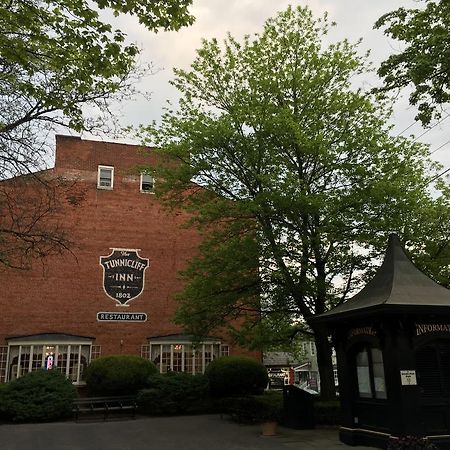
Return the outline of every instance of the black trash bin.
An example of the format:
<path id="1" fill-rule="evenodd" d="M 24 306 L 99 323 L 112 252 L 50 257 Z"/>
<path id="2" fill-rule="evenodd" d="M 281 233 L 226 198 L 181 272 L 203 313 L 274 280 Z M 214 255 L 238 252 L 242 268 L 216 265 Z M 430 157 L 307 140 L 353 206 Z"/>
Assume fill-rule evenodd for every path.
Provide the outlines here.
<path id="1" fill-rule="evenodd" d="M 294 385 L 286 385 L 283 389 L 283 404 L 282 425 L 294 429 L 311 429 L 315 428 L 314 411 L 314 399 L 315 395 L 308 392 Z"/>

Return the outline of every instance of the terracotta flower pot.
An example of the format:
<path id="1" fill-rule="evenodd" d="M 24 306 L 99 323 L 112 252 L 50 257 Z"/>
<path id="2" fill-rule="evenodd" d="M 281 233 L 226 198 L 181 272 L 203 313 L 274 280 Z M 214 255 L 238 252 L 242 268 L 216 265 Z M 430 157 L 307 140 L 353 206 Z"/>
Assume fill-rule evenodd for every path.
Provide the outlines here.
<path id="1" fill-rule="evenodd" d="M 269 422 L 265 422 L 261 423 L 261 432 L 263 436 L 272 436 L 276 435 L 276 431 L 278 423 L 275 421 L 267 421 Z"/>

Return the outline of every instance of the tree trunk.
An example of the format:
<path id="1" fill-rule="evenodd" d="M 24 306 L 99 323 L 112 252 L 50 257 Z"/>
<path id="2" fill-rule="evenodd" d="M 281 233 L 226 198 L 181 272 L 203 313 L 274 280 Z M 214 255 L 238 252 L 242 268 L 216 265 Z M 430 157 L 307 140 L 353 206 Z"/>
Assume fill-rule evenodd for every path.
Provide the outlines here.
<path id="1" fill-rule="evenodd" d="M 320 395 L 322 400 L 332 400 L 336 398 L 336 390 L 334 382 L 334 378 L 332 358 L 332 346 L 329 340 L 325 329 L 321 327 L 314 327 L 313 330 L 314 331 L 318 365 L 320 377 Z"/>

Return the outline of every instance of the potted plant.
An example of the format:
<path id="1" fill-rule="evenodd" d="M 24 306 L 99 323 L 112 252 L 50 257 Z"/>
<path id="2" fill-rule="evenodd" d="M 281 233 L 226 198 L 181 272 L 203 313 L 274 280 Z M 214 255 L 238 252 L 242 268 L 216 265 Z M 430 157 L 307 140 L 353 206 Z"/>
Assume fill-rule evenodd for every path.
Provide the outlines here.
<path id="1" fill-rule="evenodd" d="M 257 400 L 257 408 L 255 416 L 255 422 L 261 423 L 261 432 L 263 436 L 272 436 L 276 435 L 276 432 L 281 410 L 280 406 L 271 398 L 267 396 L 260 396 Z"/>
<path id="2" fill-rule="evenodd" d="M 259 395 L 259 396 L 238 397 L 228 399 L 226 410 L 230 415 L 233 420 L 239 423 L 254 424 L 261 424 L 261 431 L 263 436 L 272 436 L 276 434 L 276 429 L 280 414 L 281 407 L 279 399 L 269 395 Z"/>

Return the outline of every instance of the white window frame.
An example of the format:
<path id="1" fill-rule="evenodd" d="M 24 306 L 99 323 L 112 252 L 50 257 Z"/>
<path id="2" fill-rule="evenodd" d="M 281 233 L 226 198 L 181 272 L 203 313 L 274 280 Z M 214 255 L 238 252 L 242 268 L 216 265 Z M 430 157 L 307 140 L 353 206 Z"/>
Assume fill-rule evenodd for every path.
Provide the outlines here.
<path id="1" fill-rule="evenodd" d="M 114 168 L 113 166 L 99 165 L 98 167 L 97 186 L 98 189 L 107 190 L 113 190 L 114 184 Z M 100 183 L 100 176 L 101 170 L 109 170 L 111 173 L 111 185 L 109 186 L 101 186 Z"/>
<path id="2" fill-rule="evenodd" d="M 2 346 L 4 345 L 0 346 L 0 383 L 5 382 L 6 382 L 6 376 L 8 368 L 7 367 L 8 350 L 8 346 Z"/>
<path id="3" fill-rule="evenodd" d="M 150 174 L 142 172 L 140 175 L 140 191 L 141 193 L 150 194 L 154 194 L 155 184 L 155 178 Z M 153 182 L 153 185 L 151 190 L 144 190 L 143 187 L 143 180 L 144 176 L 148 176 L 152 178 Z"/>
<path id="4" fill-rule="evenodd" d="M 77 385 L 86 385 L 85 381 L 81 381 L 81 365 L 82 347 L 89 347 L 88 355 L 86 359 L 86 364 L 89 365 L 91 361 L 92 351 L 92 340 L 72 341 L 61 341 L 57 340 L 53 341 L 41 340 L 22 340 L 19 342 L 8 343 L 8 350 L 6 364 L 6 369 L 4 381 L 11 381 L 9 376 L 10 358 L 12 347 L 18 347 L 18 361 L 17 365 L 19 368 L 22 351 L 22 347 L 30 347 L 30 360 L 28 369 L 25 373 L 32 371 L 33 354 L 41 352 L 42 356 L 41 367 L 43 368 L 45 364 L 45 347 L 50 346 L 55 348 L 55 357 L 57 361 L 60 346 L 66 346 L 67 348 L 68 357 L 66 363 L 65 376 L 69 378 L 70 354 L 73 353 L 78 356 L 76 371 L 76 376 L 72 380 L 72 384 Z M 12 380 L 18 377 L 16 371 L 11 378 Z"/>
<path id="5" fill-rule="evenodd" d="M 221 356 L 221 340 L 210 340 L 212 341 L 203 342 L 198 345 L 192 356 L 192 374 L 200 373 L 204 373 L 206 367 L 205 352 L 209 350 L 211 361 Z M 173 355 L 175 346 L 181 345 L 183 353 L 182 358 L 182 372 L 185 372 L 187 366 L 185 354 L 186 346 L 192 346 L 192 341 L 182 340 L 162 340 L 152 341 L 150 338 L 148 342 L 149 350 L 149 358 L 151 361 L 152 350 L 152 346 L 160 346 L 160 351 L 159 356 L 160 360 L 157 366 L 160 373 L 164 373 L 162 364 L 163 346 L 169 346 L 170 350 L 170 364 L 169 368 L 172 372 L 174 368 L 173 363 Z M 201 354 L 201 370 L 196 372 L 196 363 L 195 361 L 197 352 Z M 216 355 L 214 354 L 213 348 L 217 349 Z"/>

